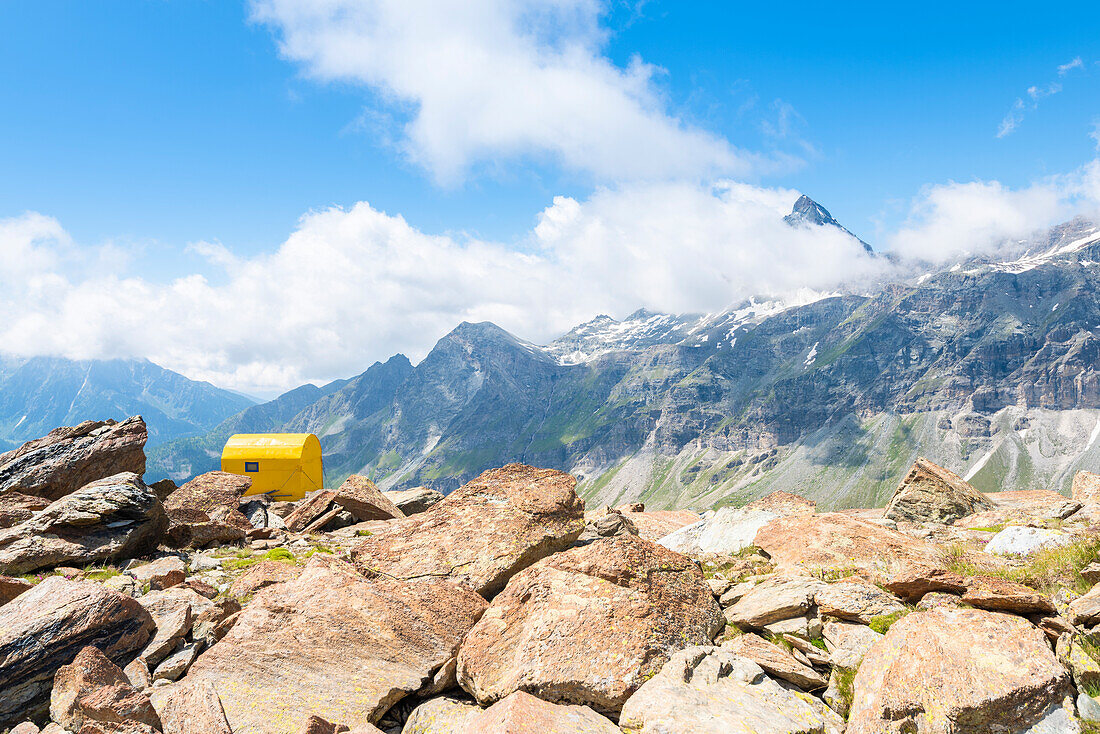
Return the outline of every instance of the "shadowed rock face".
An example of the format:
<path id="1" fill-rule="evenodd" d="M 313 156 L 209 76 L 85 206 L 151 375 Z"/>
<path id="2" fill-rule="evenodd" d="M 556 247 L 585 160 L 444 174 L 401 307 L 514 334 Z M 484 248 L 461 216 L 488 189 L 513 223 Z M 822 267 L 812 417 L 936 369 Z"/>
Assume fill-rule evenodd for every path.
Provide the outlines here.
<path id="1" fill-rule="evenodd" d="M 355 563 L 367 572 L 408 580 L 451 580 L 488 597 L 501 589 L 513 574 L 544 557 L 569 547 L 584 530 L 584 503 L 575 493 L 576 479 L 562 472 L 512 463 L 502 468 L 487 471 L 423 513 L 389 523 L 385 529 L 366 539 L 352 551 Z"/>
<path id="2" fill-rule="evenodd" d="M 94 481 L 123 472 L 132 472 L 140 476 L 145 470 L 144 446 L 147 438 L 146 425 L 139 415 L 118 423 L 111 421 L 87 421 L 77 426 L 59 428 L 42 437 L 0 456 L 0 494 L 11 491 L 56 500 Z"/>
<path id="3" fill-rule="evenodd" d="M 213 686 L 232 730 L 266 734 L 282 734 L 299 729 L 312 713 L 334 722 L 374 721 L 405 696 L 420 689 L 455 654 L 457 646 L 485 609 L 486 601 L 468 590 L 446 582 L 412 583 L 383 578 L 368 580 L 348 564 L 320 553 L 313 557 L 300 578 L 259 591 L 224 638 L 199 657 L 179 686 L 183 689 L 205 682 Z"/>
<path id="4" fill-rule="evenodd" d="M 695 563 L 686 558 L 638 536 L 626 535 L 603 539 L 554 555 L 515 575 L 464 641 L 458 660 L 458 682 L 482 704 L 492 703 L 520 689 L 547 700 L 588 705 L 602 712 L 618 712 L 626 698 L 649 676 L 656 672 L 672 653 L 688 645 L 709 643 L 723 624 L 721 612 Z"/>
<path id="5" fill-rule="evenodd" d="M 32 589 L 0 608 L 0 726 L 10 725 L 42 711 L 47 707 L 56 669 L 72 662 L 80 651 L 90 645 L 97 647 L 115 664 L 124 664 L 147 643 L 154 631 L 153 619 L 136 600 L 89 582 L 76 582 L 51 576 Z"/>
<path id="6" fill-rule="evenodd" d="M 908 615 L 892 626 L 884 639 L 873 646 L 864 658 L 854 683 L 854 697 L 847 732 L 851 734 L 900 734 L 913 731 L 930 733 L 977 734 L 995 731 L 1023 732 L 1046 716 L 1059 717 L 1049 709 L 1059 706 L 1069 691 L 1069 674 L 1054 655 L 1042 632 L 1024 619 L 1006 614 L 963 608 L 940 608 Z M 1060 727 L 1049 731 L 1068 731 Z"/>
<path id="7" fill-rule="evenodd" d="M 123 473 L 91 483 L 51 504 L 31 519 L 12 527 L 0 531 L 0 573 L 21 573 L 68 563 L 84 565 L 122 557 L 134 557 L 155 548 L 168 523 L 160 501 L 135 473 Z"/>
<path id="8" fill-rule="evenodd" d="M 993 508 L 993 503 L 956 474 L 923 458 L 919 458 L 899 486 L 884 512 L 884 517 L 897 521 L 942 523 L 949 524 L 966 516 Z"/>

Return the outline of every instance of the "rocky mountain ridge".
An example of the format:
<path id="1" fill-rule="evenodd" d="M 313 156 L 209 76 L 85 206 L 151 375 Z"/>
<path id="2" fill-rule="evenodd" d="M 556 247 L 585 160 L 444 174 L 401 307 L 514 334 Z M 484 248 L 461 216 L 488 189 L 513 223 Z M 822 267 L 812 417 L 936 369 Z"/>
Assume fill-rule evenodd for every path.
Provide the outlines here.
<path id="1" fill-rule="evenodd" d="M 7 449 L 45 433 L 56 426 L 75 424 L 86 420 L 121 419 L 140 413 L 148 419 L 150 443 L 154 445 L 185 436 L 204 434 L 219 423 L 255 403 L 253 399 L 201 382 L 191 380 L 146 360 L 73 360 L 55 357 L 17 357 L 0 355 L 0 440 Z"/>
<path id="2" fill-rule="evenodd" d="M 797 305 L 753 301 L 717 314 L 676 316 L 640 311 L 620 321 L 602 315 L 541 348 L 489 324 L 461 324 L 415 367 L 400 354 L 304 405 L 289 395 L 265 407 L 250 408 L 203 439 L 172 443 L 151 451 L 151 471 L 181 479 L 215 466 L 228 429 L 311 431 L 320 436 L 333 483 L 350 473 L 365 473 L 385 487 L 428 485 L 446 492 L 491 466 L 518 461 L 564 469 L 580 477 L 582 495 L 612 504 L 642 499 L 653 506 L 707 508 L 725 503 L 742 504 L 777 488 L 794 488 L 829 508 L 882 505 L 908 466 L 922 453 L 967 477 L 982 489 L 1068 489 L 1075 470 L 1100 468 L 1100 361 L 1100 233 L 1091 222 L 1075 219 L 1003 259 L 977 258 L 865 295 L 831 295 Z"/>

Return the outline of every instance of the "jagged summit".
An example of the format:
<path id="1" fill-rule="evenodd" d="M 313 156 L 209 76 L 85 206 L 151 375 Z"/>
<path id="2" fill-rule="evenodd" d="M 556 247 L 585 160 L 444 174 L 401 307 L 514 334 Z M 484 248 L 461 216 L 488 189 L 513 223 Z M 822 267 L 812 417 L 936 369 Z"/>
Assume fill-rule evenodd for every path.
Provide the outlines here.
<path id="1" fill-rule="evenodd" d="M 874 253 L 873 248 L 842 225 L 831 215 L 829 211 L 803 193 L 795 203 L 790 214 L 784 217 L 784 222 L 793 227 L 818 226 L 832 226 L 841 230 L 859 241 L 868 253 Z"/>

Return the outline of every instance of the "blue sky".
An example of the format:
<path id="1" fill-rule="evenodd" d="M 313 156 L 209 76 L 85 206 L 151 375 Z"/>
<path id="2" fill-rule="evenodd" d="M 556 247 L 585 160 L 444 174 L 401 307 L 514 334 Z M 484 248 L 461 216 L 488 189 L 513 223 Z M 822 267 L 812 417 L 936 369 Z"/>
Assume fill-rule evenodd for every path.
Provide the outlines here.
<path id="1" fill-rule="evenodd" d="M 792 191 L 808 192 L 855 232 L 882 250 L 950 226 L 925 220 L 964 207 L 950 183 L 979 185 L 992 219 L 1004 211 L 1027 213 L 1009 230 L 971 222 L 962 228 L 991 238 L 1046 224 L 1094 202 L 1072 179 L 1097 158 L 1100 117 L 1100 4 L 932 3 L 921 5 L 782 3 L 479 0 L 457 5 L 476 18 L 469 23 L 435 23 L 450 3 L 181 0 L 82 1 L 37 0 L 0 3 L 5 42 L 0 47 L 0 217 L 25 234 L 28 211 L 42 216 L 10 251 L 32 248 L 74 288 L 95 286 L 87 272 L 118 276 L 131 289 L 187 288 L 190 277 L 232 289 L 235 271 L 264 267 L 293 237 L 336 237 L 312 230 L 309 213 L 368 201 L 371 215 L 406 234 L 469 252 L 484 243 L 495 248 L 488 257 L 530 253 L 614 277 L 615 248 L 636 245 L 592 238 L 594 229 L 570 220 L 571 234 L 547 229 L 572 202 L 603 230 L 625 217 L 659 185 L 697 187 L 680 205 L 688 230 L 709 216 L 691 208 L 715 182 L 735 182 L 759 193 L 722 194 L 785 207 Z M 586 300 L 535 323 L 530 314 L 546 312 L 545 293 L 528 304 L 509 292 L 479 301 L 475 282 L 429 310 L 363 311 L 369 334 L 331 329 L 322 310 L 307 328 L 331 332 L 296 357 L 250 355 L 228 335 L 215 346 L 157 344 L 154 338 L 127 339 L 109 330 L 113 315 L 102 314 L 77 349 L 26 337 L 46 312 L 29 313 L 22 331 L 4 334 L 19 352 L 71 351 L 73 356 L 148 355 L 188 373 L 255 390 L 349 373 L 392 350 L 422 354 L 450 322 L 483 315 L 541 341 L 595 308 L 625 313 L 640 305 L 671 309 L 710 309 L 752 294 L 744 284 L 693 303 L 651 272 L 608 301 Z M 715 248 L 749 244 L 765 230 L 726 230 L 698 234 Z M 379 258 L 378 230 L 362 221 L 347 246 Z M 457 278 L 488 277 L 474 265 L 458 264 Z M 659 244 L 639 255 L 667 270 Z M 239 329 L 272 329 L 261 311 Z M 679 223 L 666 218 L 646 231 L 679 232 Z M 142 328 L 152 332 L 177 316 L 164 312 Z M 779 277 L 769 290 L 786 292 L 799 283 Z M 421 56 L 453 40 L 458 53 Z M 234 307 L 232 291 L 204 295 Z M 360 283 L 374 293 L 400 280 Z M 343 356 L 326 362 L 310 355 L 333 350 Z M 571 94 L 591 84 L 592 99 Z"/>

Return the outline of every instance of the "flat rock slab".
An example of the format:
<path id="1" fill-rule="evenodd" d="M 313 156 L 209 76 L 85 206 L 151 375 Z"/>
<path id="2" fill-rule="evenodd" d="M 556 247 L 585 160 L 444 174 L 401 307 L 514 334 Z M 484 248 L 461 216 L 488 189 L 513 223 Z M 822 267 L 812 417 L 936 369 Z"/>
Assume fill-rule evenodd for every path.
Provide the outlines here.
<path id="1" fill-rule="evenodd" d="M 55 429 L 46 436 L 26 443 L 14 450 L 0 455 L 0 494 L 10 491 L 56 500 L 94 481 L 125 472 L 142 475 L 146 469 L 144 447 L 147 437 L 146 425 L 140 416 L 135 416 L 118 423 L 114 421 L 86 421 L 76 426 Z"/>
<path id="2" fill-rule="evenodd" d="M 918 458 L 895 492 L 883 513 L 883 517 L 899 522 L 903 521 L 918 523 L 928 522 L 949 524 L 961 518 L 993 507 L 993 503 L 958 475 L 923 458 Z"/>
<path id="3" fill-rule="evenodd" d="M 546 700 L 587 705 L 601 712 L 617 712 L 625 700 L 677 650 L 692 644 L 710 643 L 722 624 L 721 612 L 695 563 L 656 544 L 628 535 L 604 539 L 549 557 L 516 575 L 496 598 L 463 643 L 458 662 L 458 683 L 485 706 L 521 689 Z"/>
<path id="4" fill-rule="evenodd" d="M 31 519 L 12 527 L 0 530 L 0 573 L 23 573 L 64 564 L 85 565 L 108 560 L 139 555 L 155 548 L 167 524 L 161 502 L 135 473 L 121 473 L 91 483 L 53 502 Z"/>
<path id="5" fill-rule="evenodd" d="M 231 729 L 239 734 L 283 734 L 300 729 L 310 714 L 350 727 L 360 722 L 374 722 L 402 697 L 421 689 L 455 653 L 458 645 L 482 613 L 487 603 L 474 593 L 448 582 L 411 583 L 380 578 L 370 581 L 348 564 L 323 554 L 314 556 L 299 579 L 261 590 L 245 608 L 224 638 L 199 657 L 180 684 L 193 686 L 205 681 L 214 687 Z"/>
<path id="6" fill-rule="evenodd" d="M 1100 621 L 1100 585 L 1095 585 L 1087 593 L 1071 601 L 1068 606 L 1067 615 L 1071 623 L 1075 625 L 1093 625 Z"/>
<path id="7" fill-rule="evenodd" d="M 912 563 L 933 565 L 939 562 L 940 550 L 938 546 L 887 528 L 873 522 L 840 513 L 825 513 L 781 518 L 767 524 L 756 533 L 755 543 L 782 569 L 833 569 L 866 573 L 872 576 L 884 576 L 899 567 Z"/>
<path id="8" fill-rule="evenodd" d="M 769 678 L 756 663 L 713 646 L 690 647 L 675 654 L 657 675 L 643 685 L 624 705 L 619 721 L 623 734 L 820 734 L 841 729 L 843 722 L 822 705 L 815 706 L 811 696 L 790 691 Z"/>
<path id="9" fill-rule="evenodd" d="M 32 589 L 34 585 L 30 582 L 20 578 L 4 576 L 0 576 L 0 606 L 8 603 L 23 593 Z"/>
<path id="10" fill-rule="evenodd" d="M 721 644 L 721 649 L 737 656 L 752 660 L 771 676 L 785 680 L 807 691 L 823 688 L 827 685 L 827 680 L 811 667 L 803 664 L 794 658 L 787 650 L 752 633 L 738 636 Z"/>
<path id="11" fill-rule="evenodd" d="M 815 592 L 815 600 L 820 614 L 844 620 L 857 621 L 868 625 L 874 617 L 905 611 L 906 607 L 897 597 L 860 578 L 852 578 L 831 583 Z"/>
<path id="12" fill-rule="evenodd" d="M 461 734 L 520 734 L 524 733 L 551 734 L 621 734 L 620 729 L 607 718 L 584 706 L 554 704 L 540 699 L 518 690 L 470 719 L 460 731 Z"/>
<path id="13" fill-rule="evenodd" d="M 285 519 L 285 524 L 288 531 L 296 533 L 302 533 L 321 518 L 332 511 L 335 497 L 335 492 L 331 490 L 321 490 L 311 493 L 299 502 L 293 511 Z"/>
<path id="14" fill-rule="evenodd" d="M 1069 674 L 1054 655 L 1043 633 L 1024 618 L 976 609 L 942 608 L 910 614 L 894 624 L 883 639 L 866 654 L 854 681 L 854 696 L 846 734 L 900 734 L 911 732 L 934 734 L 976 734 L 993 731 L 1022 732 L 1039 722 L 1070 693 Z"/>
<path id="15" fill-rule="evenodd" d="M 128 569 L 126 573 L 142 586 L 147 584 L 151 590 L 162 590 L 183 583 L 187 575 L 186 565 L 180 558 L 173 556 L 167 556 L 148 563 Z"/>
<path id="16" fill-rule="evenodd" d="M 1026 586 L 993 576 L 975 576 L 965 578 L 966 589 L 961 598 L 961 602 L 986 610 L 1009 612 L 1022 615 L 1035 614 L 1052 614 L 1056 611 L 1054 605 L 1049 597 Z"/>
<path id="17" fill-rule="evenodd" d="M 813 579 L 772 577 L 754 586 L 725 612 L 725 616 L 728 621 L 743 629 L 760 629 L 770 624 L 805 615 L 813 607 L 816 594 L 826 588 L 826 583 Z"/>
<path id="18" fill-rule="evenodd" d="M 584 502 L 575 494 L 576 479 L 560 471 L 513 464 L 484 473 L 446 497 L 444 501 L 417 515 L 388 523 L 386 529 L 367 538 L 353 550 L 353 559 L 364 571 L 407 580 L 451 580 L 488 597 L 500 590 L 512 575 L 540 559 L 569 547 L 584 530 Z"/>
<path id="19" fill-rule="evenodd" d="M 235 734 L 228 724 L 220 699 L 213 684 L 205 680 L 199 680 L 192 682 L 186 681 L 176 685 L 154 689 L 151 698 L 163 725 L 163 734 Z"/>
<path id="20" fill-rule="evenodd" d="M 54 576 L 0 608 L 0 727 L 21 721 L 47 705 L 56 670 L 71 663 L 83 648 L 90 645 L 98 648 L 117 665 L 127 662 L 150 640 L 154 627 L 153 619 L 136 600 L 90 582 L 77 582 Z"/>

